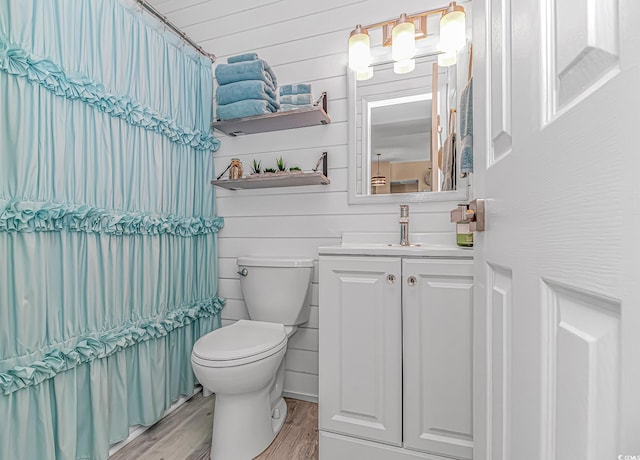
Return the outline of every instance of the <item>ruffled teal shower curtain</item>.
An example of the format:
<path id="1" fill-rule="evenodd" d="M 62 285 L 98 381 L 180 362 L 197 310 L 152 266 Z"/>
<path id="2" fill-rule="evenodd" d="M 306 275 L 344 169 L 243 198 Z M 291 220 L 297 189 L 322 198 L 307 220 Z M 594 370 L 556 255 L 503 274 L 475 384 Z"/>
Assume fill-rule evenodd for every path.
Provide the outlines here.
<path id="1" fill-rule="evenodd" d="M 211 153 L 220 146 L 209 130 L 213 90 L 211 63 L 185 46 L 130 0 L 5 0 L 0 3 L 0 459 L 105 459 L 110 444 L 128 437 L 128 426 L 153 423 L 182 394 L 192 394 L 195 382 L 189 358 L 193 343 L 203 334 L 219 327 L 223 299 L 217 298 L 217 233 L 224 221 L 215 215 L 215 195 L 208 182 L 214 175 Z"/>

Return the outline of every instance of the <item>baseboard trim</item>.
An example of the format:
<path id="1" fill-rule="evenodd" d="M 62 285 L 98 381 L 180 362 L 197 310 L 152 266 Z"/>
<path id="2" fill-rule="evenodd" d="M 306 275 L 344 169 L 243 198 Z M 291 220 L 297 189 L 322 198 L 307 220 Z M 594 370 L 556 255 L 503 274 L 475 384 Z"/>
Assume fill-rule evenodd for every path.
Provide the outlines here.
<path id="1" fill-rule="evenodd" d="M 295 392 L 283 391 L 283 396 L 286 397 L 290 398 L 309 402 L 318 403 L 318 396 L 316 395 Z"/>
<path id="2" fill-rule="evenodd" d="M 406 449 L 347 436 L 321 430 L 319 432 L 319 460 L 349 460 L 356 459 L 379 460 L 456 460 L 451 457 L 445 457 Z"/>
<path id="3" fill-rule="evenodd" d="M 129 436 L 122 441 L 112 444 L 110 447 L 108 455 L 110 457 L 130 443 L 149 429 L 152 425 L 147 426 L 139 425 L 129 427 Z M 167 409 L 156 423 L 169 415 L 202 390 L 202 387 L 199 385 L 194 388 L 194 394 L 190 396 L 182 396 L 173 404 Z"/>

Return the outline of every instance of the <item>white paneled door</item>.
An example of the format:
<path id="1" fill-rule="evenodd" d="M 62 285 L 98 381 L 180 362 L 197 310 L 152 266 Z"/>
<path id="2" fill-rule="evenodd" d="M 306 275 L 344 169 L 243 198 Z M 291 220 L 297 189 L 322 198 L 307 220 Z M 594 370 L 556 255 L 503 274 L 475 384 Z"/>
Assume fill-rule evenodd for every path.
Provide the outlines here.
<path id="1" fill-rule="evenodd" d="M 475 196 L 487 199 L 487 232 L 476 234 L 477 248 L 475 265 L 474 458 L 480 460 L 602 460 L 640 457 L 640 246 L 635 238 L 639 228 L 640 114 L 640 5 L 636 0 L 537 0 L 533 1 L 489 0 L 474 3 L 474 102 Z"/>

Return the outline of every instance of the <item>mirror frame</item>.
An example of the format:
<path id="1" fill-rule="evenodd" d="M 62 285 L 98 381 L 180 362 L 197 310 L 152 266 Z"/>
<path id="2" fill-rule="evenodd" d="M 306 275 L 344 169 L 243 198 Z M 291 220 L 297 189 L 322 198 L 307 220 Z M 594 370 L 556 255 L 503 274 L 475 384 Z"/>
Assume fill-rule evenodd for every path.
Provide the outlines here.
<path id="1" fill-rule="evenodd" d="M 357 126 L 356 73 L 347 67 L 347 92 L 348 108 L 347 112 L 348 120 L 348 196 L 349 204 L 395 204 L 411 202 L 423 203 L 428 202 L 458 201 L 463 202 L 468 201 L 470 194 L 470 181 L 464 180 L 459 183 L 460 188 L 454 191 L 421 192 L 388 194 L 357 194 Z"/>

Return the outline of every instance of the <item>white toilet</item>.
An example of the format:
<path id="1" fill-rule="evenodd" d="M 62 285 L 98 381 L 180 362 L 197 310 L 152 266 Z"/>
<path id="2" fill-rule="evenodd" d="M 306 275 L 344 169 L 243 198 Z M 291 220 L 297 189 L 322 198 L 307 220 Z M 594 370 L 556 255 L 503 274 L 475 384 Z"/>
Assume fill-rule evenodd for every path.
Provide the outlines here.
<path id="1" fill-rule="evenodd" d="M 202 386 L 216 394 L 214 414 L 211 460 L 250 460 L 268 447 L 286 420 L 287 408 L 282 396 L 284 377 L 284 359 L 288 338 L 295 333 L 297 326 L 309 320 L 313 259 L 241 257 L 237 259 L 242 290 L 250 320 L 242 320 L 204 335 L 194 344 L 191 359 L 194 372 Z"/>

